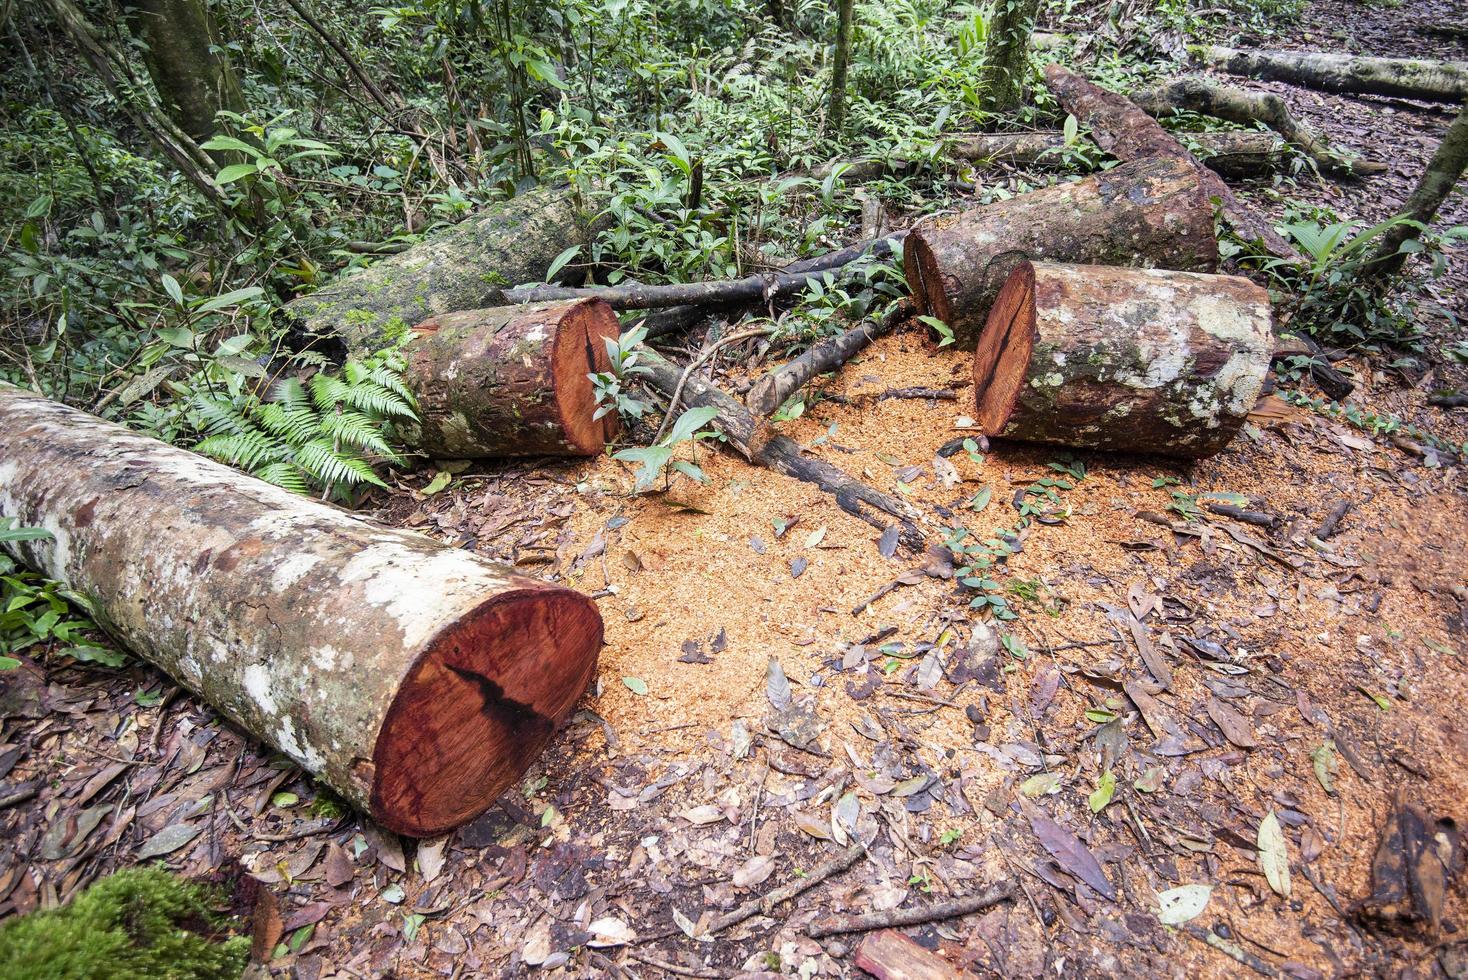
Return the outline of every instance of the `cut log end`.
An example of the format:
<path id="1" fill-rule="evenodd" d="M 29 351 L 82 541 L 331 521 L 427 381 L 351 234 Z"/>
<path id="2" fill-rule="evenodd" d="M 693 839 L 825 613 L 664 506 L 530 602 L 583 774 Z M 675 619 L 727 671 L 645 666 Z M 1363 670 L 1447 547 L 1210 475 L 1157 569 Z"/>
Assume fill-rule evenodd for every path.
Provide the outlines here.
<path id="1" fill-rule="evenodd" d="M 563 723 L 594 674 L 602 636 L 601 619 L 590 599 L 563 590 L 529 588 L 493 596 L 471 614 L 441 632 L 415 663 L 387 711 L 371 760 L 372 816 L 394 832 L 421 837 L 445 832 L 481 813 L 518 780 Z"/>
<path id="2" fill-rule="evenodd" d="M 953 308 L 949 298 L 949 290 L 944 287 L 939 264 L 932 247 L 924 238 L 921 229 L 909 234 L 904 245 L 905 275 L 914 308 L 921 314 L 934 317 L 951 326 L 953 320 Z"/>
<path id="3" fill-rule="evenodd" d="M 988 324 L 980 338 L 974 361 L 974 379 L 978 395 L 977 420 L 983 432 L 990 434 L 1002 431 L 1015 407 L 1035 342 L 1034 266 L 1025 262 L 1013 272 L 1002 287 L 988 318 Z"/>
<path id="4" fill-rule="evenodd" d="M 586 456 L 598 455 L 619 430 L 617 411 L 609 411 L 600 418 L 594 418 L 597 408 L 595 390 L 590 375 L 610 371 L 610 363 L 605 340 L 619 338 L 621 325 L 614 311 L 604 303 L 588 300 L 573 304 L 560 319 L 552 357 L 556 382 L 556 402 L 563 431 L 568 442 Z"/>

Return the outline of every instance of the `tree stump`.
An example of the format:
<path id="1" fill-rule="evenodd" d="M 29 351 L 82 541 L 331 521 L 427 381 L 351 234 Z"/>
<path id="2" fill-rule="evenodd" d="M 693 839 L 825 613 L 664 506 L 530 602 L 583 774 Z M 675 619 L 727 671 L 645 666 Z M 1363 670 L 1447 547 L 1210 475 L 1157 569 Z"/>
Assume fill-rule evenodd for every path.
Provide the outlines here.
<path id="1" fill-rule="evenodd" d="M 419 402 L 419 431 L 404 433 L 410 444 L 434 456 L 454 458 L 545 455 L 593 456 L 600 453 L 619 425 L 615 409 L 596 419 L 595 389 L 588 375 L 610 370 L 605 340 L 619 337 L 620 325 L 610 307 L 597 299 L 462 311 L 430 318 L 414 328 L 415 337 L 409 349 L 406 382 Z"/>
<path id="2" fill-rule="evenodd" d="M 1125 164 L 1076 182 L 1060 184 L 926 223 L 909 233 L 905 247 L 906 277 L 917 312 L 937 317 L 951 328 L 960 347 L 974 347 L 994 299 L 1012 269 L 1028 259 L 1139 265 L 1208 271 L 1217 267 L 1218 255 L 1212 208 L 1194 166 L 1174 160 L 1158 159 Z"/>
<path id="3" fill-rule="evenodd" d="M 1260 394 L 1274 345 L 1267 291 L 1244 278 L 1170 271 L 1026 262 L 1013 271 L 997 298 L 974 358 L 978 424 L 990 436 L 1078 447 L 1202 457 L 1221 451 L 1239 430 Z"/>
<path id="4" fill-rule="evenodd" d="M 603 629 L 595 603 L 575 591 L 517 575 L 511 569 L 411 532 L 383 527 L 20 389 L 0 385 L 0 516 L 49 530 L 53 538 L 8 545 L 21 561 L 89 598 L 97 623 L 256 737 L 273 746 L 386 827 L 421 837 L 449 830 L 486 809 L 540 753 L 594 675 Z"/>

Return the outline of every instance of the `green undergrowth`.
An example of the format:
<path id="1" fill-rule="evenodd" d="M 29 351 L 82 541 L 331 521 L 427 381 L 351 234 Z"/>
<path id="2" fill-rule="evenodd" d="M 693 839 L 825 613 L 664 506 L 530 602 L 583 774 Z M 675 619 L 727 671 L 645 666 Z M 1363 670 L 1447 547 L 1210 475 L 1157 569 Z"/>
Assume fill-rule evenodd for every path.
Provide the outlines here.
<path id="1" fill-rule="evenodd" d="M 10 980 L 161 980 L 217 980 L 241 975 L 247 963 L 250 939 L 232 933 L 231 924 L 218 911 L 220 897 L 201 885 L 187 883 L 161 869 L 134 868 L 118 871 L 92 885 L 65 907 L 31 913 L 0 925 L 0 975 Z"/>

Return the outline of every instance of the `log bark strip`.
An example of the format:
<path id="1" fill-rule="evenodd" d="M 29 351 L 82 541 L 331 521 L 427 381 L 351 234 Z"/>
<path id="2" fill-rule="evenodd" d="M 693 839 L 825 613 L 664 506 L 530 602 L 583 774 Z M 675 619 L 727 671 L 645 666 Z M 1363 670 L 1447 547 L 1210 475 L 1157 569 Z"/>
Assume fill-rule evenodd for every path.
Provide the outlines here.
<path id="1" fill-rule="evenodd" d="M 986 435 L 1079 447 L 1199 457 L 1219 452 L 1234 437 L 1258 398 L 1272 355 L 1271 309 L 1266 291 L 1245 278 L 1181 272 L 1027 262 L 1012 273 L 994 306 L 974 360 L 978 422 Z"/>
<path id="2" fill-rule="evenodd" d="M 1194 166 L 1174 160 L 1146 160 L 1123 165 L 1073 183 L 1064 183 L 921 225 L 910 234 L 904 249 L 907 280 L 916 311 L 939 318 L 951 328 L 960 347 L 974 347 L 992 302 L 1011 271 L 1027 259 L 1158 266 L 1207 271 L 1217 268 L 1218 252 L 1212 209 Z"/>
<path id="3" fill-rule="evenodd" d="M 617 338 L 621 327 L 608 305 L 592 300 L 460 311 L 432 318 L 415 327 L 405 380 L 418 400 L 420 421 L 417 432 L 404 432 L 408 443 L 434 456 L 458 458 L 541 455 L 591 456 L 599 454 L 618 429 L 614 410 L 595 420 L 595 390 L 588 375 L 609 370 L 605 340 Z"/>
<path id="4" fill-rule="evenodd" d="M 16 388 L 0 386 L 0 515 L 51 531 L 53 539 L 9 545 L 22 562 L 89 598 L 100 626 L 393 831 L 420 836 L 444 832 L 484 811 L 538 755 L 593 677 L 603 628 L 594 603 L 574 591 L 516 575 L 512 570 L 413 533 L 382 527 L 259 481 L 219 464 Z"/>
<path id="5" fill-rule="evenodd" d="M 815 376 L 835 370 L 866 347 L 876 338 L 890 331 L 899 320 L 911 314 L 911 305 L 904 300 L 891 315 L 876 321 L 866 321 L 838 336 L 823 340 L 789 362 L 769 371 L 755 382 L 746 395 L 746 404 L 754 415 L 767 418 Z"/>
<path id="6" fill-rule="evenodd" d="M 1272 255 L 1294 261 L 1300 261 L 1299 253 L 1276 232 L 1268 222 L 1238 200 L 1217 175 L 1203 167 L 1185 147 L 1135 104 L 1123 96 L 1102 89 L 1083 77 L 1056 64 L 1049 64 L 1045 70 L 1046 84 L 1064 108 L 1090 127 L 1096 143 L 1122 161 L 1150 158 L 1174 159 L 1194 167 L 1208 197 L 1219 201 L 1225 218 L 1242 240 L 1261 243 Z"/>
<path id="7" fill-rule="evenodd" d="M 681 392 L 680 403 L 683 407 L 713 407 L 719 412 L 713 424 L 726 438 L 730 446 L 748 461 L 814 485 L 835 496 L 844 511 L 884 531 L 892 524 L 871 511 L 876 511 L 896 519 L 900 539 L 909 548 L 920 550 L 926 542 L 914 522 L 917 515 L 904 503 L 862 483 L 825 461 L 804 455 L 798 443 L 778 433 L 765 421 L 753 415 L 730 394 L 697 378 L 687 377 Z M 643 378 L 649 386 L 667 396 L 672 396 L 685 372 L 649 348 L 638 348 L 642 353 L 641 363 L 650 370 Z"/>
<path id="8" fill-rule="evenodd" d="M 1204 64 L 1236 75 L 1287 82 L 1328 92 L 1379 95 L 1458 104 L 1468 97 L 1468 63 L 1411 59 L 1386 58 L 1326 53 L 1267 50 L 1243 50 L 1221 46 L 1196 46 L 1189 49 Z"/>
<path id="9" fill-rule="evenodd" d="M 313 293 L 288 302 L 284 312 L 308 334 L 337 337 L 351 350 L 375 350 L 433 315 L 505 304 L 504 291 L 518 283 L 542 280 L 554 259 L 572 245 L 588 246 L 594 234 L 594 223 L 574 194 L 567 189 L 537 189 L 489 207 L 450 228 L 433 234 L 406 251 L 380 260 L 364 269 L 339 278 Z"/>
<path id="10" fill-rule="evenodd" d="M 1283 99 L 1272 93 L 1252 91 L 1219 84 L 1201 76 L 1187 76 L 1150 89 L 1131 93 L 1131 100 L 1152 116 L 1159 117 L 1175 111 L 1190 111 L 1241 124 L 1262 123 L 1305 154 L 1324 172 L 1363 177 L 1383 173 L 1389 168 L 1384 164 L 1341 153 L 1306 123 L 1296 118 Z M 1227 176 L 1227 172 L 1219 169 L 1209 157 L 1199 157 L 1210 168 Z M 1207 148 L 1207 144 L 1198 141 L 1201 148 Z"/>
<path id="11" fill-rule="evenodd" d="M 1270 173 L 1280 168 L 1285 158 L 1285 146 L 1278 137 L 1258 131 L 1213 131 L 1178 134 L 1199 148 L 1199 160 L 1216 173 L 1229 177 L 1250 177 Z M 1060 131 L 1039 131 L 1030 133 L 1006 134 L 979 134 L 963 137 L 948 145 L 948 154 L 956 159 L 971 161 L 995 161 L 1028 166 L 1050 162 L 1060 165 L 1064 161 L 1065 139 Z"/>

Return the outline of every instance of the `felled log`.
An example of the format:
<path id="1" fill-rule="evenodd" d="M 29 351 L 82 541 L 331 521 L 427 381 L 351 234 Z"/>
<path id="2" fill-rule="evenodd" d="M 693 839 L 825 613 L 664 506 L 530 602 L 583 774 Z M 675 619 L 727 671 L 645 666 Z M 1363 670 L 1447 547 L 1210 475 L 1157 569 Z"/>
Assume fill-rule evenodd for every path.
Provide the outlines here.
<path id="1" fill-rule="evenodd" d="M 974 358 L 978 425 L 990 436 L 1079 447 L 1200 457 L 1220 451 L 1239 430 L 1260 393 L 1274 347 L 1267 291 L 1244 278 L 1172 271 L 1025 262 L 1011 274 L 995 303 Z"/>
<path id="2" fill-rule="evenodd" d="M 576 245 L 589 246 L 594 233 L 593 221 L 573 192 L 566 189 L 537 189 L 488 207 L 454 226 L 434 234 L 404 252 L 381 259 L 367 268 L 339 278 L 311 294 L 292 300 L 283 310 L 304 333 L 339 338 L 350 350 L 375 350 L 430 317 L 454 311 L 505 304 L 504 290 L 516 284 L 544 279 L 551 263 L 566 249 Z"/>
<path id="3" fill-rule="evenodd" d="M 960 347 L 973 348 L 992 302 L 1011 271 L 1025 259 L 1090 262 L 1120 265 L 1149 265 L 1208 271 L 1217 267 L 1218 249 L 1214 231 L 1213 210 L 1194 166 L 1173 160 L 1144 160 L 1125 164 L 1076 182 L 1061 184 L 921 224 L 909 235 L 905 248 L 905 269 L 911 297 L 918 312 L 940 319 L 951 328 Z"/>
<path id="4" fill-rule="evenodd" d="M 1190 46 L 1190 52 L 1204 64 L 1236 75 L 1287 82 L 1328 92 L 1380 95 L 1460 104 L 1468 95 L 1468 63 L 1414 59 L 1387 58 L 1328 53 L 1271 50 L 1241 50 L 1226 46 Z"/>
<path id="5" fill-rule="evenodd" d="M 516 575 L 511 569 L 407 531 L 378 526 L 182 450 L 14 387 L 0 386 L 0 515 L 51 531 L 52 538 L 8 545 L 22 562 L 87 597 L 98 624 L 254 736 L 277 749 L 387 828 L 420 837 L 445 831 L 480 813 L 518 779 L 571 710 L 594 673 L 603 629 L 595 604 L 572 590 Z"/>
<path id="6" fill-rule="evenodd" d="M 854 960 L 855 965 L 878 980 L 961 980 L 963 974 L 939 955 L 930 951 L 896 930 L 886 929 L 868 935 L 858 948 Z"/>
<path id="7" fill-rule="evenodd" d="M 1367 275 L 1379 282 L 1391 279 L 1399 273 L 1409 253 L 1401 251 L 1401 246 L 1409 239 L 1415 239 L 1433 221 L 1442 205 L 1453 192 L 1463 174 L 1468 170 L 1468 100 L 1464 105 L 1447 131 L 1405 204 L 1400 216 L 1406 220 L 1389 228 L 1377 243 L 1367 263 Z"/>
<path id="8" fill-rule="evenodd" d="M 817 458 L 804 456 L 799 443 L 779 434 L 763 419 L 757 418 L 728 393 L 695 377 L 684 377 L 684 371 L 651 349 L 640 348 L 641 363 L 649 372 L 641 378 L 653 389 L 668 397 L 678 390 L 681 381 L 680 403 L 682 407 L 712 407 L 719 413 L 712 423 L 722 433 L 728 445 L 748 461 L 813 485 L 835 496 L 838 504 L 844 511 L 884 531 L 893 524 L 872 511 L 894 517 L 901 542 L 916 551 L 925 546 L 923 537 L 914 524 L 916 514 L 906 504 L 855 479 L 831 464 Z"/>
<path id="9" fill-rule="evenodd" d="M 416 431 L 405 431 L 406 441 L 433 456 L 457 458 L 550 455 L 589 456 L 599 454 L 616 431 L 617 415 L 614 410 L 597 419 L 594 387 L 588 375 L 610 368 L 605 340 L 618 338 L 621 326 L 609 306 L 596 300 L 582 300 L 464 311 L 432 317 L 414 328 L 405 380 L 418 401 L 420 421 Z"/>
<path id="10" fill-rule="evenodd" d="M 1361 177 L 1383 173 L 1389 168 L 1384 164 L 1341 153 L 1307 123 L 1295 117 L 1283 99 L 1272 93 L 1252 91 L 1220 84 L 1202 76 L 1195 75 L 1177 79 L 1156 87 L 1130 93 L 1131 100 L 1150 115 L 1158 117 L 1177 111 L 1190 111 L 1241 124 L 1262 123 L 1311 159 L 1321 171 Z M 1210 168 L 1221 173 L 1210 159 L 1202 159 Z"/>
<path id="11" fill-rule="evenodd" d="M 1224 217 L 1243 240 L 1259 243 L 1273 255 L 1292 261 L 1300 260 L 1298 252 L 1275 231 L 1270 223 L 1238 200 L 1217 175 L 1203 167 L 1183 145 L 1136 105 L 1125 97 L 1101 88 L 1078 74 L 1052 63 L 1045 67 L 1046 85 L 1066 110 L 1088 125 L 1097 144 L 1122 161 L 1152 158 L 1172 159 L 1194 166 L 1207 197 L 1221 201 Z"/>
<path id="12" fill-rule="evenodd" d="M 1211 131 L 1177 134 L 1198 147 L 1200 161 L 1215 172 L 1227 177 L 1250 177 L 1273 172 L 1280 167 L 1284 159 L 1284 144 L 1275 136 L 1255 130 L 1239 131 Z M 1064 135 L 1058 131 L 1040 131 L 1028 133 L 975 134 L 962 137 L 948 144 L 948 154 L 956 159 L 972 161 L 995 161 L 1027 166 L 1050 162 L 1061 163 L 1066 145 Z"/>
<path id="13" fill-rule="evenodd" d="M 797 262 L 777 273 L 752 275 L 737 279 L 667 284 L 637 284 L 583 287 L 536 286 L 512 289 L 505 293 L 505 301 L 513 303 L 553 301 L 586 298 L 600 299 L 616 310 L 658 309 L 717 304 L 771 302 L 787 299 L 806 289 L 811 281 L 821 279 L 824 273 L 847 266 L 863 257 L 881 258 L 891 254 L 907 233 L 898 232 L 884 238 L 860 243 L 828 254 Z"/>
<path id="14" fill-rule="evenodd" d="M 912 314 L 911 304 L 903 300 L 890 315 L 874 321 L 865 321 L 839 335 L 818 342 L 796 358 L 771 370 L 753 383 L 744 402 L 755 416 L 770 416 L 813 377 L 835 370 L 866 347 L 878 337 L 890 331 L 897 322 Z"/>

